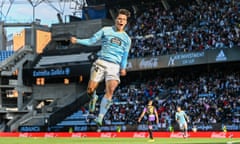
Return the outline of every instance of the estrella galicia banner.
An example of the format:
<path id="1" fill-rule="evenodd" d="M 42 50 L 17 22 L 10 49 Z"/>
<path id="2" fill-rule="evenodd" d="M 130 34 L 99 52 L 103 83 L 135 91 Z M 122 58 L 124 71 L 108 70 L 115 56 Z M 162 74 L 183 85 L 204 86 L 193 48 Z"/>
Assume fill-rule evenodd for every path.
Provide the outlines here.
<path id="1" fill-rule="evenodd" d="M 47 77 L 51 78 L 62 77 L 67 77 L 83 75 L 88 75 L 91 67 L 90 63 L 85 64 L 72 66 L 56 67 L 49 68 L 33 69 L 25 69 L 23 70 L 24 72 L 23 78 L 26 79 L 30 78 Z"/>
<path id="2" fill-rule="evenodd" d="M 55 68 L 40 70 L 42 69 L 37 69 L 32 71 L 32 76 L 35 77 L 43 77 L 58 76 L 69 76 L 71 73 L 71 69 L 68 67 L 64 67 L 66 68 Z"/>

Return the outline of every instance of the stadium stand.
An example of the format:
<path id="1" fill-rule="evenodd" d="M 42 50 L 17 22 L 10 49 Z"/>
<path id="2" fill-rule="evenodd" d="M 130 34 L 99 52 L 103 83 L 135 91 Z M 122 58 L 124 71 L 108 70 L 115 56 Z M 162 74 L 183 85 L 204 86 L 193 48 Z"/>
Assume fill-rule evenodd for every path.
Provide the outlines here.
<path id="1" fill-rule="evenodd" d="M 84 113 L 82 110 L 80 110 L 76 112 L 66 118 L 61 122 L 56 125 L 61 126 L 66 126 L 81 125 L 85 125 L 87 124 L 86 121 L 88 117 L 88 113 Z M 90 123 L 93 125 L 94 125 L 94 123 Z"/>
<path id="2" fill-rule="evenodd" d="M 155 56 L 169 54 L 173 54 L 182 52 L 197 51 L 220 48 L 225 48 L 240 47 L 240 41 L 239 34 L 240 30 L 239 25 L 239 10 L 240 12 L 239 1 L 234 4 L 229 1 L 206 0 L 199 3 L 193 1 L 189 2 L 186 6 L 180 5 L 168 10 L 164 9 L 164 7 L 158 3 L 154 3 L 151 5 L 143 5 L 138 7 L 138 12 L 131 21 L 128 30 L 129 35 L 132 37 L 133 41 L 131 52 L 129 57 L 132 58 L 148 56 Z"/>
<path id="3" fill-rule="evenodd" d="M 240 90 L 240 76 L 239 72 L 232 72 L 230 68 L 228 72 L 220 72 L 220 68 L 218 68 L 209 73 L 200 70 L 192 71 L 188 75 L 184 74 L 188 72 L 189 69 L 183 71 L 183 70 L 167 73 L 162 72 L 156 76 L 157 72 L 151 71 L 151 75 L 142 73 L 142 78 L 138 77 L 136 73 L 131 82 L 127 84 L 125 83 L 120 86 L 116 92 L 113 99 L 114 100 L 113 104 L 104 119 L 106 125 L 123 125 L 121 126 L 130 125 L 137 125 L 137 119 L 146 103 L 148 99 L 154 99 L 154 103 L 157 108 L 161 126 L 166 128 L 170 125 L 175 125 L 176 123 L 174 117 L 176 106 L 180 104 L 190 117 L 190 126 L 195 125 L 204 125 L 221 123 L 220 124 L 240 124 L 240 112 L 239 114 L 240 104 L 239 98 Z M 64 120 L 57 124 L 57 126 L 91 126 L 96 125 L 90 120 L 87 108 L 82 108 L 78 111 L 67 117 Z M 98 104 L 96 113 L 98 113 L 99 106 Z M 145 121 L 148 117 L 144 117 Z M 142 124 L 144 124 L 143 120 Z"/>

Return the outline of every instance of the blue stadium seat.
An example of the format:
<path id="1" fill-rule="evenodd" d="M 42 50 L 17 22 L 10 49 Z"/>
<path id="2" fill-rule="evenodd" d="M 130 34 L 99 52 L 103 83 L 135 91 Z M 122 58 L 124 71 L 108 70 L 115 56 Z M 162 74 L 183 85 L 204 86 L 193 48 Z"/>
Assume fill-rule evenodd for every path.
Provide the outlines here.
<path id="1" fill-rule="evenodd" d="M 90 124 L 86 122 L 86 119 L 87 115 L 85 114 L 83 114 L 82 110 L 80 110 L 67 117 L 62 121 L 56 125 L 61 126 L 66 126 L 81 125 L 88 125 Z"/>
<path id="2" fill-rule="evenodd" d="M 13 55 L 14 51 L 11 51 L 4 50 L 0 51 L 0 62 L 3 61 L 12 55 Z"/>

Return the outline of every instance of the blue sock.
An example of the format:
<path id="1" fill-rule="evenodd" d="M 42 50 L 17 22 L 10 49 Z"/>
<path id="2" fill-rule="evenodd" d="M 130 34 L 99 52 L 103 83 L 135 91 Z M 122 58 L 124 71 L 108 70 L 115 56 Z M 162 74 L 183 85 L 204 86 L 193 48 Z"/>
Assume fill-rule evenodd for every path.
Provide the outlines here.
<path id="1" fill-rule="evenodd" d="M 103 97 L 101 101 L 100 108 L 99 118 L 102 119 L 103 119 L 104 116 L 107 112 L 111 105 L 111 100 L 107 99 L 108 98 Z"/>
<path id="2" fill-rule="evenodd" d="M 93 113 L 95 110 L 95 106 L 98 99 L 98 97 L 96 93 L 96 91 L 94 91 L 94 93 L 90 96 L 88 97 L 90 98 L 89 105 L 89 112 Z"/>

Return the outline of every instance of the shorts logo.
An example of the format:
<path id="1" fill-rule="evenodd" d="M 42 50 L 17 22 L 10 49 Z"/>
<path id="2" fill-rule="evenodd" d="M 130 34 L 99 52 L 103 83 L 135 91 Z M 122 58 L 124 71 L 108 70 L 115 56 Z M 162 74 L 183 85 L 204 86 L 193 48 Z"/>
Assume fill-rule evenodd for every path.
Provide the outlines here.
<path id="1" fill-rule="evenodd" d="M 95 65 L 94 69 L 96 73 L 97 72 L 99 71 L 99 67 Z"/>
<path id="2" fill-rule="evenodd" d="M 120 46 L 121 44 L 121 40 L 120 39 L 115 37 L 116 38 L 112 38 L 111 40 L 111 43 L 116 44 Z"/>

